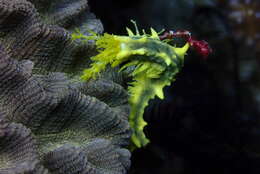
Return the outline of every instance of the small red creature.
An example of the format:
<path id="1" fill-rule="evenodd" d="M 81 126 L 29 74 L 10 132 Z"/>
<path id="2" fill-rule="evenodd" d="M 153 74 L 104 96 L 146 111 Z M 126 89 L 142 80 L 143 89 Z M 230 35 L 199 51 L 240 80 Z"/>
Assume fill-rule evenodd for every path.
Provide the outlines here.
<path id="1" fill-rule="evenodd" d="M 192 37 L 190 32 L 186 30 L 179 30 L 175 32 L 171 30 L 164 33 L 164 34 L 160 36 L 160 40 L 171 39 L 173 39 L 175 37 L 180 37 L 186 39 L 186 40 L 190 45 L 190 46 L 194 48 L 198 54 L 200 54 L 203 58 L 207 58 L 208 56 L 212 51 L 212 50 L 207 42 L 203 40 L 197 40 Z"/>

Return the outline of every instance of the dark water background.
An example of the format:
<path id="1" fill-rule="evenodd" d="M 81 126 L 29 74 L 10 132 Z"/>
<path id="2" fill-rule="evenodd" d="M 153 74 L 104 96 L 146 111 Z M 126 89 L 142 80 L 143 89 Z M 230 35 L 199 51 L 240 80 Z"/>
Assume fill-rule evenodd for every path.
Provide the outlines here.
<path id="1" fill-rule="evenodd" d="M 177 79 L 173 85 L 165 89 L 166 99 L 162 101 L 154 99 L 146 110 L 145 117 L 149 124 L 145 129 L 146 134 L 152 142 L 146 147 L 133 152 L 131 174 L 228 174 L 239 173 L 252 174 L 260 172 L 260 0 L 253 0 L 134 0 L 129 1 L 109 0 L 89 0 L 92 11 L 102 20 L 106 32 L 117 34 L 126 34 L 125 27 L 127 26 L 133 29 L 130 19 L 136 20 L 139 28 L 148 29 L 152 27 L 159 31 L 164 28 L 173 30 L 182 29 L 190 30 L 195 38 L 207 40 L 213 49 L 213 53 L 205 61 L 193 51 L 190 50 L 185 62 L 183 70 L 178 74 Z"/>

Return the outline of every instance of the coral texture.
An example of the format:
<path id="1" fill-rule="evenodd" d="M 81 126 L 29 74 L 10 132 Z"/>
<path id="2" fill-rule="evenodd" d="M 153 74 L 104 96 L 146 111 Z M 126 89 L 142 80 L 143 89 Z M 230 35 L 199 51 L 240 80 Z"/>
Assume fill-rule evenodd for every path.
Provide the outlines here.
<path id="1" fill-rule="evenodd" d="M 78 80 L 78 76 L 82 69 L 89 66 L 88 58 L 96 53 L 93 41 L 86 42 L 72 41 L 70 34 L 75 28 L 79 28 L 87 36 L 89 29 L 99 33 L 103 30 L 101 22 L 94 17 L 89 11 L 86 0 L 61 1 L 21 0 L 0 0 L 0 97 L 0 173 L 37 173 L 70 174 L 74 173 L 85 174 L 111 174 L 121 174 L 126 172 L 130 165 L 130 152 L 125 148 L 128 144 L 130 136 L 130 131 L 127 117 L 129 113 L 128 96 L 123 87 L 116 83 L 119 76 L 110 71 L 100 79 L 86 83 Z"/>

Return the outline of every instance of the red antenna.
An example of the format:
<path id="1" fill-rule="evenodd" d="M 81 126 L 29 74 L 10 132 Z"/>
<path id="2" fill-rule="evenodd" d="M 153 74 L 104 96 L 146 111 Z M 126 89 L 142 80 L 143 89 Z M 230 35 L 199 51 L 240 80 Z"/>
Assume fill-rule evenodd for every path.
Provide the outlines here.
<path id="1" fill-rule="evenodd" d="M 190 45 L 191 47 L 195 49 L 197 53 L 201 55 L 203 58 L 207 58 L 208 56 L 212 51 L 211 47 L 209 46 L 208 42 L 207 42 L 203 40 L 197 40 L 192 37 L 190 32 L 186 30 L 179 30 L 175 32 L 171 30 L 166 32 L 162 35 L 158 37 L 160 37 L 160 40 L 171 39 L 173 39 L 175 37 L 180 37 L 186 39 L 186 40 Z"/>

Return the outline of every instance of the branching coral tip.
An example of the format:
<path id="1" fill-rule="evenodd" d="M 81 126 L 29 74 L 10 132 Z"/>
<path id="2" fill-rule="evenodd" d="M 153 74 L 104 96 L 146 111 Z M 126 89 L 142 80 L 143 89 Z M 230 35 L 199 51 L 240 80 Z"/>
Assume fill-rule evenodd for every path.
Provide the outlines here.
<path id="1" fill-rule="evenodd" d="M 195 48 L 202 56 L 206 57 L 211 51 L 211 50 L 207 43 L 203 41 L 196 41 L 191 37 L 189 32 L 181 33 L 183 32 L 166 32 L 160 36 L 155 30 L 151 28 L 151 34 L 146 34 L 143 30 L 143 34 L 140 34 L 135 22 L 131 21 L 135 24 L 136 33 L 135 34 L 127 27 L 128 36 L 113 35 L 105 33 L 104 35 L 96 37 L 96 44 L 99 54 L 91 58 L 93 62 L 89 69 L 84 70 L 82 77 L 82 79 L 87 80 L 91 78 L 95 79 L 100 71 L 104 70 L 109 63 L 112 67 L 121 66 L 120 72 L 128 67 L 134 67 L 134 70 L 130 74 L 133 80 L 129 85 L 128 90 L 130 94 L 129 101 L 131 108 L 129 119 L 130 125 L 133 131 L 132 137 L 132 141 L 135 146 L 140 147 L 145 146 L 149 141 L 146 137 L 143 131 L 144 126 L 148 123 L 144 122 L 143 116 L 144 110 L 150 100 L 156 96 L 162 99 L 164 98 L 163 89 L 166 86 L 170 85 L 175 79 L 176 74 L 178 73 L 183 65 L 185 55 L 190 46 Z M 187 38 L 187 43 L 182 47 L 176 47 L 169 44 L 166 40 L 174 37 L 182 37 Z"/>

